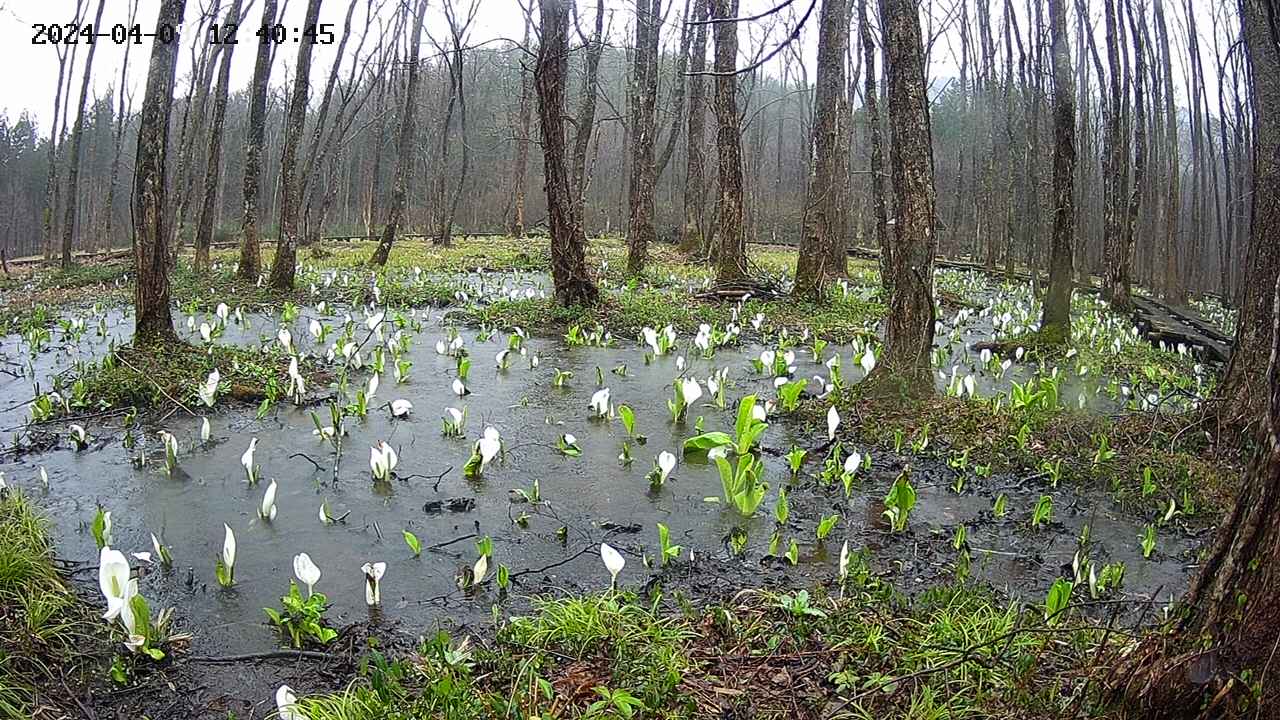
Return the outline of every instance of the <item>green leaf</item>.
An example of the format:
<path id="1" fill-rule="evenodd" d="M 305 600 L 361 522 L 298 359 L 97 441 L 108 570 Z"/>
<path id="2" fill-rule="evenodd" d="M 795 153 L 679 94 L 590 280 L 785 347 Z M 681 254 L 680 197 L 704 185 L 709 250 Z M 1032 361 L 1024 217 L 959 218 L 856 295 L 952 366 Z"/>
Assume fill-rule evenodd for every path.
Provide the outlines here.
<path id="1" fill-rule="evenodd" d="M 701 451 L 705 452 L 715 448 L 733 445 L 734 439 L 726 433 L 717 431 L 702 434 L 689 438 L 684 442 L 683 449 L 684 454 Z"/>
<path id="2" fill-rule="evenodd" d="M 634 434 L 634 427 L 635 417 L 633 409 L 624 404 L 618 406 L 616 410 L 629 437 Z"/>
<path id="3" fill-rule="evenodd" d="M 404 540 L 414 554 L 414 558 L 420 556 L 421 552 L 421 543 L 415 534 L 407 530 L 403 531 Z"/>

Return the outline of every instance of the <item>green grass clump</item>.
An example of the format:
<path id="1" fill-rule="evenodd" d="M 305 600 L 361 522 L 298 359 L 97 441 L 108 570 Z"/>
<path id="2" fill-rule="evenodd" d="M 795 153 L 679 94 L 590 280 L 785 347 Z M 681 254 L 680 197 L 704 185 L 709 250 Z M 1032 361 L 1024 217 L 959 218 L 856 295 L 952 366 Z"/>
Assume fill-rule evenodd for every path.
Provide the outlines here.
<path id="1" fill-rule="evenodd" d="M 713 708 L 716 717 L 984 718 L 988 717 L 1053 718 L 1075 701 L 1086 714 L 1106 713 L 1107 708 L 1086 692 L 1087 666 L 1108 636 L 1100 625 L 1073 617 L 1049 627 L 1041 608 L 1002 601 L 989 591 L 967 583 L 948 584 L 907 599 L 876 578 L 858 555 L 840 597 L 763 590 L 740 593 L 731 604 L 662 611 L 660 598 L 646 603 L 632 595 L 609 593 L 536 601 L 533 613 L 501 625 L 492 641 L 476 647 L 440 632 L 410 657 L 389 661 L 376 653 L 365 660 L 361 677 L 345 691 L 301 699 L 300 706 L 312 720 L 363 720 L 371 718 L 473 720 L 498 717 L 659 718 L 696 720 Z"/>
<path id="2" fill-rule="evenodd" d="M 274 345 L 269 351 L 217 345 L 202 348 L 184 343 L 157 346 L 127 346 L 117 349 L 98 363 L 86 367 L 72 380 L 70 392 L 66 393 L 75 408 L 147 408 L 173 404 L 177 401 L 193 409 L 199 404 L 197 389 L 215 368 L 219 371 L 226 396 L 239 401 L 255 401 L 282 398 L 288 385 L 289 357 Z M 303 360 L 300 369 L 311 387 L 322 386 L 325 377 L 312 362 Z"/>
<path id="3" fill-rule="evenodd" d="M 32 718 L 39 689 L 48 691 L 54 678 L 64 671 L 77 653 L 77 643 L 86 633 L 87 621 L 81 616 L 74 596 L 53 564 L 53 554 L 45 523 L 28 500 L 19 491 L 0 491 L 0 719 Z"/>

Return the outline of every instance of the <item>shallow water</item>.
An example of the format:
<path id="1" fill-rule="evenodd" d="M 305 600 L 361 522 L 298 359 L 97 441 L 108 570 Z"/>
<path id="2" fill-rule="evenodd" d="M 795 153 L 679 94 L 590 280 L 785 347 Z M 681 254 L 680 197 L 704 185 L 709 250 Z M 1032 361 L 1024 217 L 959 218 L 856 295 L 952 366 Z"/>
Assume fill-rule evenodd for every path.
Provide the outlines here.
<path id="1" fill-rule="evenodd" d="M 249 408 L 228 409 L 225 400 L 211 416 L 212 439 L 199 442 L 200 419 L 178 412 L 148 426 L 142 440 L 153 462 L 138 468 L 122 443 L 118 418 L 85 424 L 95 438 L 84 452 L 74 452 L 65 441 L 48 453 L 0 456 L 9 483 L 35 494 L 54 524 L 60 557 L 93 564 L 97 554 L 88 526 L 99 503 L 113 513 L 113 546 L 127 552 L 150 552 L 152 531 L 173 549 L 174 569 L 149 571 L 140 586 L 153 605 L 176 605 L 180 625 L 196 633 L 195 647 L 247 653 L 277 644 L 260 608 L 277 605 L 288 586 L 293 555 L 307 551 L 324 573 L 316 589 L 329 596 L 331 625 L 365 619 L 362 562 L 386 561 L 382 614 L 416 630 L 440 621 L 472 621 L 487 617 L 496 598 L 492 581 L 472 596 L 456 589 L 455 574 L 476 560 L 474 537 L 431 548 L 470 535 L 490 535 L 495 543 L 490 576 L 498 562 L 512 569 L 516 596 L 549 589 L 598 590 L 609 584 L 596 548 L 605 539 L 628 557 L 621 584 L 638 588 L 650 575 L 639 557 L 657 554 L 656 522 L 669 525 L 673 541 L 695 554 L 695 571 L 733 578 L 758 576 L 774 524 L 771 509 L 789 474 L 780 455 L 793 445 L 818 446 L 826 436 L 808 436 L 779 417 L 762 439 L 769 492 L 757 516 L 747 521 L 707 498 L 722 494 L 715 466 L 681 461 L 663 490 L 651 492 L 645 477 L 659 451 L 678 452 L 701 414 L 707 430 L 731 430 L 738 398 L 751 391 L 772 399 L 772 381 L 750 368 L 762 347 L 721 348 L 712 359 L 689 358 L 688 373 L 702 381 L 715 369 L 729 367 L 729 409 L 720 411 L 704 398 L 685 424 L 671 424 L 666 406 L 676 372 L 674 353 L 645 364 L 643 350 L 626 341 L 613 348 L 569 347 L 557 339 L 531 339 L 526 349 L 542 361 L 536 370 L 518 357 L 506 371 L 495 368 L 494 355 L 508 345 L 505 333 L 479 343 L 473 330 L 462 333 L 473 362 L 467 398 L 450 391 L 456 361 L 435 352 L 435 342 L 447 336 L 438 313 L 420 311 L 424 329 L 412 339 L 410 382 L 396 385 L 389 367 L 365 421 L 350 420 L 335 483 L 331 447 L 312 436 L 311 408 L 328 415 L 321 403 L 299 408 L 286 401 L 260 421 Z M 1137 539 L 1146 519 L 1122 516 L 1103 492 L 1051 489 L 1005 477 L 970 480 L 963 495 L 950 492 L 951 471 L 939 460 L 878 454 L 850 497 L 816 482 L 814 457 L 790 493 L 792 513 L 781 539 L 800 543 L 800 568 L 784 571 L 799 585 L 832 580 L 841 542 L 869 550 L 872 565 L 910 586 L 950 576 L 955 553 L 950 544 L 956 525 L 967 525 L 975 575 L 1030 601 L 1041 600 L 1053 578 L 1068 573 L 1082 524 L 1091 524 L 1095 560 L 1126 562 L 1126 594 L 1164 599 L 1182 589 L 1196 540 L 1174 530 L 1162 531 L 1158 556 L 1143 561 Z M 129 316 L 110 310 L 106 337 L 97 337 L 94 326 L 79 343 L 60 338 L 32 360 L 31 371 L 47 387 L 47 378 L 79 361 L 94 359 L 131 335 Z M 589 420 L 588 401 L 595 389 L 598 367 L 615 403 L 635 408 L 637 432 L 649 438 L 626 468 L 617 459 L 626 435 L 620 422 Z M 885 492 L 907 462 L 920 495 L 907 533 L 888 535 L 881 512 Z M 506 450 L 476 481 L 462 478 L 472 443 L 488 424 L 500 430 Z M 20 425 L 33 390 L 28 378 L 0 376 L 0 425 Z M 223 522 L 233 527 L 239 543 L 235 589 L 217 588 L 212 569 L 223 539 Z M 376 485 L 369 475 L 369 447 L 384 439 L 399 452 L 398 481 Z M 277 326 L 271 318 L 250 317 L 246 328 L 231 323 L 220 343 L 273 343 Z M 1054 496 L 1055 524 L 1038 532 L 1027 528 L 1031 507 L 1042 492 Z M 446 405 L 467 409 L 466 440 L 442 437 L 440 417 Z M 279 483 L 278 516 L 269 524 L 256 517 L 260 499 L 271 478 Z M 174 476 L 165 474 L 158 430 L 173 432 L 181 447 Z M 293 325 L 294 343 L 302 351 L 316 351 L 306 328 L 311 317 L 336 321 L 308 307 Z M 255 436 L 262 482 L 247 485 L 239 458 Z M 749 530 L 748 550 L 742 557 L 731 557 L 724 539 L 735 525 Z M 809 351 L 797 348 L 797 378 L 827 373 Z M 512 502 L 511 489 L 528 488 L 538 479 L 545 507 Z M 824 514 L 845 517 L 821 548 L 813 531 Z M 22 364 L 26 355 L 19 338 L 0 341 L 0 357 Z M 1016 364 L 1002 380 L 984 379 L 980 395 L 1030 375 Z M 393 420 L 384 404 L 402 397 L 415 405 L 411 419 Z M 566 458 L 554 445 L 563 432 L 575 435 L 583 454 Z M 848 348 L 827 348 L 842 355 L 846 382 L 862 378 Z M 997 492 L 1008 494 L 1009 515 L 995 520 L 989 510 Z M 401 537 L 406 528 L 427 548 L 416 560 Z M 343 522 L 326 526 L 316 517 L 322 500 Z M 551 387 L 555 367 L 575 373 L 567 388 Z M 47 492 L 35 480 L 42 465 L 50 477 Z M 499 293 L 538 284 L 528 276 Z M 523 529 L 512 521 L 523 511 L 531 517 Z M 629 368 L 625 377 L 610 372 L 621 363 Z M 770 560 L 771 578 L 783 566 Z"/>

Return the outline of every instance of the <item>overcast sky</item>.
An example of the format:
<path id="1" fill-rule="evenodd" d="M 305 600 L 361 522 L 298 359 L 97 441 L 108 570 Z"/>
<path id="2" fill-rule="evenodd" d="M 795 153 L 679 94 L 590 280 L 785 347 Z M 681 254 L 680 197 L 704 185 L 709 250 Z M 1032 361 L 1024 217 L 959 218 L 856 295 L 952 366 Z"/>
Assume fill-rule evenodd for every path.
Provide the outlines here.
<path id="1" fill-rule="evenodd" d="M 0 0 L 0 59 L 8 73 L 0 92 L 0 111 L 14 119 L 26 110 L 38 118 L 42 134 L 48 131 L 57 80 L 57 61 L 54 46 L 33 44 L 34 24 L 72 21 L 76 0 Z M 522 11 L 517 0 L 474 0 L 480 4 L 470 36 L 470 45 L 503 38 L 519 38 L 523 31 Z M 770 28 L 757 23 L 741 31 L 743 65 L 763 46 L 768 47 L 792 27 L 808 3 L 799 1 L 773 20 Z M 263 0 L 242 0 L 252 4 L 234 56 L 232 89 L 244 88 L 251 78 L 257 39 L 253 34 L 260 25 Z M 102 95 L 118 83 L 125 48 L 101 37 L 98 42 L 92 84 L 93 94 Z M 1206 0 L 1194 0 L 1204 44 L 1204 64 L 1208 78 L 1211 105 L 1216 106 L 1217 77 L 1212 42 L 1212 14 L 1217 6 Z M 605 0 L 614 42 L 621 42 L 632 21 L 634 0 Z M 128 86 L 136 91 L 134 107 L 141 106 L 140 92 L 151 47 L 149 40 L 131 49 Z M 955 76 L 956 68 L 952 43 L 943 38 L 935 46 L 929 75 L 935 79 Z M 108 32 L 113 25 L 127 23 L 130 0 L 107 0 L 99 32 Z M 350 0 L 323 0 L 320 22 L 332 24 L 340 34 Z M 295 64 L 297 46 L 291 39 L 280 49 L 272 77 L 277 86 Z M 671 0 L 663 37 L 664 46 L 676 45 L 684 2 Z M 322 84 L 334 55 L 333 46 L 318 45 L 314 55 L 313 85 Z M 816 18 L 811 18 L 799 46 L 812 75 L 816 53 Z M 429 0 L 428 32 L 442 38 L 446 27 L 440 0 Z M 290 0 L 282 23 L 291 30 L 304 24 L 306 0 Z M 154 28 L 160 0 L 141 0 L 137 20 L 146 32 Z M 184 26 L 194 30 L 203 7 L 219 0 L 188 0 Z M 178 93 L 191 66 L 190 37 L 185 37 L 178 72 Z M 742 15 L 759 12 L 775 4 L 777 0 L 742 0 Z M 353 35 L 363 29 L 366 4 L 371 0 L 359 0 L 353 21 Z M 81 45 L 78 52 L 73 94 L 79 96 L 80 69 L 88 47 Z M 591 21 L 595 0 L 580 0 L 584 25 Z M 935 12 L 941 20 L 950 2 L 937 2 Z M 372 0 L 375 5 L 385 1 L 384 16 L 399 0 Z M 81 0 L 94 12 L 97 0 Z M 1180 18 L 1170 32 L 1181 35 Z M 1025 1 L 1014 4 L 1025 12 Z M 472 0 L 453 0 L 463 6 Z M 350 46 L 353 50 L 358 38 L 353 37 Z M 1180 69 L 1185 52 L 1178 55 Z"/>

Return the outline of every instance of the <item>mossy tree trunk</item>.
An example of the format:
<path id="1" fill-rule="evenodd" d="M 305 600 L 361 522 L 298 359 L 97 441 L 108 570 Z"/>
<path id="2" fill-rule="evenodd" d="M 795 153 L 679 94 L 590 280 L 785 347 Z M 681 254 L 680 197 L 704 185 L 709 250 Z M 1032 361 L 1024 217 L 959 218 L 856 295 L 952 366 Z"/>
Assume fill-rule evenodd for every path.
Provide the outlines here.
<path id="1" fill-rule="evenodd" d="M 885 347 L 877 372 L 915 393 L 932 387 L 930 367 L 935 318 L 933 291 L 933 269 L 937 243 L 931 131 L 918 7 L 910 0 L 880 0 L 883 29 L 891 138 L 890 159 L 895 198 L 895 237 L 889 267 L 892 288 L 885 325 Z"/>
<path id="2" fill-rule="evenodd" d="M 258 45 L 250 94 L 248 129 L 245 144 L 245 163 L 243 183 L 243 215 L 241 229 L 242 236 L 238 274 L 242 281 L 251 283 L 256 281 L 261 271 L 259 215 L 259 199 L 262 168 L 262 155 L 265 138 L 265 117 L 270 73 L 273 56 L 270 42 L 261 41 Z M 269 27 L 275 24 L 279 0 L 265 0 L 261 27 Z"/>
<path id="3" fill-rule="evenodd" d="M 820 299 L 828 282 L 840 273 L 834 257 L 844 258 L 843 224 L 840 220 L 844 196 L 841 189 L 847 178 L 847 149 L 841 139 L 846 131 L 844 127 L 845 56 L 848 40 L 848 0 L 823 0 L 820 10 L 814 123 L 811 140 L 813 163 L 808 185 L 800 244 L 797 260 L 794 293 L 800 297 L 815 300 Z"/>
<path id="4" fill-rule="evenodd" d="M 556 296 L 561 305 L 593 305 L 599 300 L 599 292 L 586 266 L 585 245 L 581 228 L 576 226 L 572 209 L 564 127 L 567 69 L 568 37 L 568 0 L 543 0 L 540 4 L 541 34 L 534 79 L 539 103 L 539 121 L 543 140 L 544 174 L 551 238 L 551 261 Z"/>
<path id="5" fill-rule="evenodd" d="M 140 119 L 134 181 L 133 218 L 135 233 L 133 251 L 136 271 L 135 294 L 135 342 L 145 344 L 177 341 L 171 314 L 166 218 L 166 172 L 170 113 L 179 42 L 163 42 L 157 37 L 153 43 Z M 181 27 L 187 0 L 164 0 L 160 7 L 156 26 Z"/>
<path id="6" fill-rule="evenodd" d="M 1074 79 L 1070 64 L 1066 17 L 1065 0 L 1050 0 L 1051 56 L 1054 83 L 1053 116 L 1054 150 L 1053 181 L 1054 208 L 1051 241 L 1048 291 L 1044 299 L 1040 331 L 1046 341 L 1060 343 L 1068 339 L 1070 331 L 1070 308 L 1074 278 L 1074 264 L 1073 247 L 1075 220 L 1074 202 L 1075 142 L 1075 96 Z"/>
<path id="7" fill-rule="evenodd" d="M 297 154 L 304 133 L 313 50 L 317 33 L 308 33 L 301 36 L 295 73 L 295 81 L 291 93 L 286 121 L 281 170 L 280 235 L 270 277 L 271 286 L 278 289 L 292 289 L 295 282 L 302 196 Z M 304 27 L 313 28 L 317 26 L 322 0 L 309 0 Z"/>

